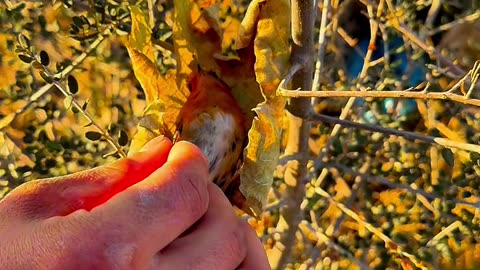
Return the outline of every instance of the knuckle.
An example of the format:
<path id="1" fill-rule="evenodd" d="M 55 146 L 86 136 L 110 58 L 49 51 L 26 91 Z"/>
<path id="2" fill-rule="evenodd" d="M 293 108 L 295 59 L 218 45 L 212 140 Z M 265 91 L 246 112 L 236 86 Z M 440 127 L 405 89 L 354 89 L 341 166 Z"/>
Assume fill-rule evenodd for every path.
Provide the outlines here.
<path id="1" fill-rule="evenodd" d="M 115 227 L 114 224 L 110 224 L 108 231 L 92 224 L 92 226 L 86 227 L 78 227 L 78 231 L 73 236 L 70 243 L 79 243 L 72 246 L 72 250 L 67 253 L 82 257 L 76 260 L 86 263 L 86 266 L 91 269 L 135 269 L 135 264 L 137 261 L 137 250 L 135 242 L 130 240 L 131 238 L 128 233 L 129 230 L 125 230 L 124 226 L 120 224 Z M 67 226 L 70 228 L 74 228 L 76 226 Z"/>
<path id="2" fill-rule="evenodd" d="M 232 256 L 242 259 L 246 256 L 247 252 L 247 241 L 244 227 L 240 220 L 236 220 L 236 222 L 229 227 L 230 229 L 228 233 L 228 237 L 224 238 L 227 240 L 225 244 L 224 250 Z"/>
<path id="3" fill-rule="evenodd" d="M 200 218 L 207 210 L 209 200 L 208 195 L 206 184 L 204 181 L 195 177 L 196 175 L 189 173 L 182 174 L 182 178 L 178 187 L 178 194 L 177 198 L 180 200 L 182 210 L 185 210 L 189 213 L 196 219 Z"/>
<path id="4" fill-rule="evenodd" d="M 12 216 L 34 217 L 40 212 L 45 205 L 44 200 L 49 196 L 39 196 L 43 193 L 48 189 L 49 183 L 52 181 L 42 180 L 34 180 L 23 184 L 8 194 L 4 199 L 0 201 L 1 208 L 3 213 L 2 215 Z"/>

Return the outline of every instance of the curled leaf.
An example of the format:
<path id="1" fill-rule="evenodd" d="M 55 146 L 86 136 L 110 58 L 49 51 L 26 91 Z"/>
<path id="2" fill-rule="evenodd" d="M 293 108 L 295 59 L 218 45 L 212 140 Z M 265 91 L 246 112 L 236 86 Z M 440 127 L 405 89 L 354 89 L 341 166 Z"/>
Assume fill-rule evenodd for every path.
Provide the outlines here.
<path id="1" fill-rule="evenodd" d="M 252 126 L 248 134 L 249 142 L 244 152 L 244 163 L 241 172 L 241 181 L 240 190 L 247 200 L 248 206 L 255 216 L 259 216 L 263 210 L 267 196 L 273 181 L 273 173 L 277 164 L 280 151 L 280 138 L 282 130 L 281 126 L 278 122 L 282 119 L 284 103 L 281 97 L 264 102 L 254 109 L 258 116 L 253 121 Z"/>
<path id="2" fill-rule="evenodd" d="M 181 88 L 177 87 L 176 78 L 173 74 L 162 75 L 153 61 L 153 46 L 151 42 L 151 30 L 148 25 L 147 21 L 147 17 L 138 7 L 130 6 L 132 21 L 132 29 L 125 43 L 129 53 L 135 76 L 142 87 L 146 97 L 146 108 L 138 126 L 137 131 L 132 140 L 129 153 L 130 154 L 137 152 L 142 148 L 144 144 L 154 137 L 162 134 L 172 139 L 176 128 L 175 123 L 178 114 L 188 95 L 188 89 L 185 87 Z"/>
<path id="3" fill-rule="evenodd" d="M 290 35 L 290 8 L 288 0 L 258 0 L 251 3 L 247 11 L 247 15 L 242 23 L 243 28 L 238 39 L 238 46 L 242 47 L 253 46 L 256 60 L 254 66 L 255 74 L 265 100 L 254 110 L 257 115 L 248 134 L 249 142 L 244 152 L 244 164 L 240 172 L 241 180 L 240 190 L 246 198 L 252 211 L 258 216 L 263 210 L 269 190 L 273 181 L 273 175 L 280 153 L 281 128 L 283 123 L 284 107 L 286 102 L 284 98 L 276 96 L 276 90 L 289 66 L 289 47 L 288 42 Z M 256 33 L 252 40 L 252 33 Z M 247 41 L 251 43 L 247 46 Z"/>

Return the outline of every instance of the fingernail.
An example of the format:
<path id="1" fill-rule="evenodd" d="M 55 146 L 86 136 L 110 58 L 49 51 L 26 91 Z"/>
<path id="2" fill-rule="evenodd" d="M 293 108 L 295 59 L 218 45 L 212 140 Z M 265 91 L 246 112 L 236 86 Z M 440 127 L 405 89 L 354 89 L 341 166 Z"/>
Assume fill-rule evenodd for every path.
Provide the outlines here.
<path id="1" fill-rule="evenodd" d="M 166 140 L 169 140 L 163 135 L 161 135 L 152 139 L 143 146 L 139 152 L 145 152 L 150 151 L 156 146 L 157 146 Z"/>
<path id="2" fill-rule="evenodd" d="M 199 148 L 194 144 L 190 142 L 186 141 L 178 141 L 174 146 L 175 148 L 182 147 L 182 145 L 191 145 L 189 146 L 195 148 L 198 153 L 194 156 L 200 157 L 207 166 L 208 166 L 208 160 L 207 158 L 200 148 Z M 190 151 L 189 153 L 194 153 Z M 183 153 L 182 154 L 183 156 Z"/>

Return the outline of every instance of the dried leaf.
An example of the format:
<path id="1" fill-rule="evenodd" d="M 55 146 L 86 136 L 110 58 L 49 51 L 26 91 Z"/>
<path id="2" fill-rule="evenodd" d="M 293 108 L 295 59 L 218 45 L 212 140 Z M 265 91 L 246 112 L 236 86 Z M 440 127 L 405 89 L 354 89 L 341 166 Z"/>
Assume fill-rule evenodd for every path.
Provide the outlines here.
<path id="1" fill-rule="evenodd" d="M 280 153 L 280 144 L 285 102 L 284 98 L 276 96 L 276 90 L 289 65 L 289 47 L 288 42 L 290 35 L 290 8 L 288 0 L 271 1 L 255 1 L 250 4 L 245 18 L 242 22 L 243 30 L 237 40 L 245 43 L 237 45 L 243 48 L 248 40 L 254 47 L 255 59 L 255 74 L 265 100 L 254 110 L 258 117 L 254 119 L 248 135 L 249 142 L 244 152 L 244 158 L 245 162 L 241 170 L 241 180 L 240 191 L 244 194 L 251 209 L 256 215 L 260 214 L 263 210 L 269 190 L 273 181 L 273 173 L 276 167 Z M 255 32 L 255 37 L 252 41 L 251 34 Z M 252 23 L 253 19 L 257 23 Z"/>
<path id="2" fill-rule="evenodd" d="M 213 71 L 220 75 L 220 69 L 217 64 L 214 56 L 221 53 L 222 34 L 218 14 L 218 6 L 216 5 L 201 7 L 194 1 L 174 0 L 175 10 L 175 23 L 173 29 L 175 53 L 177 57 L 177 83 L 180 89 L 186 87 L 185 81 L 191 73 L 195 70 L 198 64 L 203 70 Z"/>
<path id="3" fill-rule="evenodd" d="M 161 75 L 156 65 L 152 62 L 153 58 L 153 47 L 150 38 L 151 34 L 151 30 L 148 26 L 146 15 L 137 7 L 130 6 L 132 21 L 132 30 L 128 38 L 128 42 L 125 42 L 130 56 L 135 75 L 146 95 L 147 106 L 139 123 L 137 131 L 132 140 L 129 155 L 138 151 L 151 139 L 161 134 L 166 136 L 172 139 L 175 129 L 175 123 L 177 115 L 185 101 L 187 97 L 188 90 L 186 86 L 183 88 L 178 88 L 175 81 L 175 77 L 171 74 L 164 76 Z"/>
<path id="4" fill-rule="evenodd" d="M 0 119 L 0 130 L 1 130 L 9 126 L 15 119 L 15 113 L 11 113 L 6 116 Z"/>
<path id="5" fill-rule="evenodd" d="M 162 76 L 155 65 L 144 55 L 134 50 L 129 50 L 132 63 L 134 63 L 134 72 L 137 79 L 140 83 L 145 92 L 154 95 L 147 103 L 147 107 L 140 121 L 137 133 L 133 138 L 131 147 L 129 153 L 134 153 L 139 150 L 148 140 L 152 139 L 152 132 L 158 135 L 162 134 L 171 139 L 176 128 L 175 123 L 178 113 L 187 98 L 187 88 L 183 91 L 178 90 L 175 82 L 175 78 L 171 75 Z"/>
<path id="6" fill-rule="evenodd" d="M 247 129 L 250 129 L 253 119 L 256 115 L 252 109 L 265 100 L 261 92 L 259 85 L 256 80 L 255 72 L 254 68 L 255 58 L 253 47 L 252 45 L 248 48 L 238 51 L 239 59 L 217 59 L 217 62 L 221 68 L 220 78 L 230 86 L 232 90 L 232 93 L 245 116 L 247 125 Z"/>
<path id="7" fill-rule="evenodd" d="M 277 119 L 281 119 L 283 111 L 278 108 L 283 108 L 284 102 L 282 98 L 266 101 L 253 110 L 257 113 L 258 117 L 254 119 L 252 126 L 248 133 L 249 142 L 244 152 L 244 163 L 240 173 L 241 181 L 240 190 L 246 199 L 246 204 L 255 215 L 259 216 L 263 210 L 267 196 L 273 181 L 273 173 L 277 164 L 280 151 L 280 135 L 282 130 Z"/>

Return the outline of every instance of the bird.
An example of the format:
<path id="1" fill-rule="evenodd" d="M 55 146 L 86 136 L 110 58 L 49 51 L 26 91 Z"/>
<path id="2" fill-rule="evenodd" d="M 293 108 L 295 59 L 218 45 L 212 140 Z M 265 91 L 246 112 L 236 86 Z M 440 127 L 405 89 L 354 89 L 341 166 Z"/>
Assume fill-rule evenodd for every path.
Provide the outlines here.
<path id="1" fill-rule="evenodd" d="M 245 116 L 233 95 L 231 88 L 214 73 L 205 71 L 199 68 L 187 78 L 187 86 L 190 92 L 189 96 L 178 114 L 174 141 L 183 140 L 193 143 L 201 150 L 208 160 L 209 172 L 209 179 L 221 188 L 233 204 L 241 209 L 245 199 L 239 191 L 240 180 L 239 171 L 242 165 L 243 150 L 246 144 L 247 136 Z"/>

